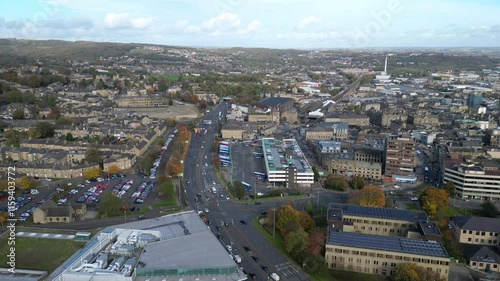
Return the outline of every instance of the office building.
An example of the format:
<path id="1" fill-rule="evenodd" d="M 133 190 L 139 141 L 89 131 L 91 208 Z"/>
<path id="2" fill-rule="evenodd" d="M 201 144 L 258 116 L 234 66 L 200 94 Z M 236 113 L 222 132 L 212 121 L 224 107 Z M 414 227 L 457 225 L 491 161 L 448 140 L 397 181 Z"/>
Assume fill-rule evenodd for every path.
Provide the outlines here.
<path id="1" fill-rule="evenodd" d="M 449 181 L 453 182 L 455 186 L 455 196 L 464 199 L 488 200 L 496 202 L 500 202 L 500 164 L 494 161 L 484 160 L 473 162 L 471 161 L 467 162 L 460 159 L 449 159 L 444 161 L 444 181 L 445 183 Z"/>
<path id="2" fill-rule="evenodd" d="M 416 177 L 414 172 L 416 159 L 416 143 L 412 137 L 405 135 L 399 136 L 391 136 L 387 138 L 386 143 L 385 176 L 392 177 L 395 182 L 416 182 Z"/>
<path id="3" fill-rule="evenodd" d="M 470 93 L 467 96 L 466 105 L 470 107 L 479 106 L 482 102 L 482 97 L 480 94 Z"/>
<path id="4" fill-rule="evenodd" d="M 295 139 L 289 139 L 277 140 L 273 138 L 263 138 L 262 141 L 263 154 L 268 177 L 268 181 L 274 184 L 284 184 L 288 187 L 300 186 L 305 187 L 309 187 L 314 181 L 314 174 L 311 167 L 300 148 Z"/>

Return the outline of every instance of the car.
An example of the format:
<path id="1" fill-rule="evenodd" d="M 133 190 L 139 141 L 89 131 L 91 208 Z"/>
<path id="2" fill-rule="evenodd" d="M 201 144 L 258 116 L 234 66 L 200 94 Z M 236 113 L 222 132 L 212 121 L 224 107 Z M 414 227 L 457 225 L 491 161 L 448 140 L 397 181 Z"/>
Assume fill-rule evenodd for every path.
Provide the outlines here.
<path id="1" fill-rule="evenodd" d="M 255 256 L 251 256 L 252 258 L 255 262 L 259 262 L 259 258 Z"/>
<path id="2" fill-rule="evenodd" d="M 232 251 L 232 249 L 231 245 L 226 245 L 226 249 L 230 252 Z"/>
<path id="3" fill-rule="evenodd" d="M 260 205 L 261 203 L 262 202 L 257 202 L 259 201 L 255 202 L 256 205 Z"/>
<path id="4" fill-rule="evenodd" d="M 213 185 L 216 185 L 216 183 L 217 182 L 213 181 Z"/>
<path id="5" fill-rule="evenodd" d="M 217 230 L 221 231 L 221 227 L 222 226 L 218 225 L 216 227 Z"/>
<path id="6" fill-rule="evenodd" d="M 86 180 L 85 183 L 90 184 L 92 182 L 90 180 Z"/>
<path id="7" fill-rule="evenodd" d="M 418 198 L 416 197 L 411 197 L 410 200 L 413 201 L 418 201 Z"/>
<path id="8" fill-rule="evenodd" d="M 224 224 L 225 226 L 229 226 L 229 221 L 225 221 Z"/>
<path id="9" fill-rule="evenodd" d="M 261 265 L 261 267 L 263 270 L 267 272 L 268 271 L 268 267 L 263 265 Z"/>
<path id="10" fill-rule="evenodd" d="M 139 211 L 140 208 L 136 207 L 133 207 L 129 209 L 130 211 L 134 212 Z"/>
<path id="11" fill-rule="evenodd" d="M 223 238 L 223 236 L 219 234 L 217 234 L 217 238 L 222 240 Z"/>
<path id="12" fill-rule="evenodd" d="M 205 208 L 204 211 L 205 213 L 209 213 L 209 209 L 207 208 Z"/>
<path id="13" fill-rule="evenodd" d="M 138 220 L 142 220 L 147 219 L 147 216 L 145 215 L 139 215 L 138 218 Z"/>
<path id="14" fill-rule="evenodd" d="M 70 182 L 66 184 L 69 186 L 72 186 L 72 183 Z"/>
<path id="15" fill-rule="evenodd" d="M 257 279 L 257 276 L 253 273 L 248 273 L 248 277 L 252 279 Z"/>
<path id="16" fill-rule="evenodd" d="M 250 248 L 246 246 L 243 246 L 243 249 L 247 252 L 251 252 Z"/>
<path id="17" fill-rule="evenodd" d="M 269 275 L 271 279 L 275 281 L 279 281 L 280 279 L 279 275 L 276 273 L 270 273 L 270 275 Z"/>
<path id="18" fill-rule="evenodd" d="M 247 222 L 244 220 L 240 220 L 240 223 L 244 225 L 247 225 Z"/>

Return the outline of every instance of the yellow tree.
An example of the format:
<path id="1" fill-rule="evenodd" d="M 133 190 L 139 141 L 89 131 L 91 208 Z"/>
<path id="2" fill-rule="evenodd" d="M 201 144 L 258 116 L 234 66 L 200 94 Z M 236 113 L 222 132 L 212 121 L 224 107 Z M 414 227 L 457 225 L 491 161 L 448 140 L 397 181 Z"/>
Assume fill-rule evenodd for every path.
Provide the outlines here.
<path id="1" fill-rule="evenodd" d="M 360 197 L 360 201 L 359 201 L 361 206 L 380 207 L 385 207 L 386 204 L 385 195 L 381 187 L 377 186 L 366 186 L 361 190 Z"/>
<path id="2" fill-rule="evenodd" d="M 98 167 L 94 167 L 96 168 L 91 168 L 84 171 L 84 177 L 87 179 L 95 179 L 101 176 L 102 174 L 102 172 L 100 168 Z"/>
<path id="3" fill-rule="evenodd" d="M 276 215 L 276 227 L 282 231 L 283 232 L 289 224 L 294 223 L 299 223 L 300 221 L 300 217 L 299 212 L 297 212 L 291 204 L 287 204 L 282 206 L 279 210 Z"/>
<path id="4" fill-rule="evenodd" d="M 118 166 L 114 165 L 113 165 L 108 168 L 108 172 L 110 175 L 119 174 L 120 172 L 120 170 Z"/>
<path id="5" fill-rule="evenodd" d="M 31 189 L 35 187 L 36 186 L 36 182 L 32 181 L 31 179 L 26 176 L 23 176 L 20 181 L 20 185 L 21 189 Z"/>
<path id="6" fill-rule="evenodd" d="M 448 207 L 449 203 L 449 196 L 446 190 L 435 188 L 437 187 L 427 187 L 424 191 L 421 197 L 421 202 L 424 209 L 430 216 L 435 216 L 440 209 L 444 209 Z"/>

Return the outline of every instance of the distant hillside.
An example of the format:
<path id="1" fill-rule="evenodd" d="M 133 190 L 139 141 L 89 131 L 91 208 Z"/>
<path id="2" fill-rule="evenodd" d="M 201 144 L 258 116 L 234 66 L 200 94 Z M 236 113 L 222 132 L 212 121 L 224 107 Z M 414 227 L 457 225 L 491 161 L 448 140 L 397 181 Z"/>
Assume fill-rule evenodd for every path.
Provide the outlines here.
<path id="1" fill-rule="evenodd" d="M 21 63 L 31 63 L 40 60 L 48 60 L 52 59 L 61 60 L 95 60 L 100 57 L 119 56 L 127 55 L 129 51 L 141 45 L 139 44 L 105 43 L 81 41 L 74 42 L 55 40 L 29 40 L 7 39 L 0 39 L 0 64 L 7 65 L 15 65 Z"/>

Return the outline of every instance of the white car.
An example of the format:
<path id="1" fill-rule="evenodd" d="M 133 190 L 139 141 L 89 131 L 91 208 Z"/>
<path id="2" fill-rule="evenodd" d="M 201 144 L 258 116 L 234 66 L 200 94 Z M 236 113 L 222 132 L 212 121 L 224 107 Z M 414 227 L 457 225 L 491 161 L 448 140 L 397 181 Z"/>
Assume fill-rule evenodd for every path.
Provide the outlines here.
<path id="1" fill-rule="evenodd" d="M 205 208 L 204 211 L 205 213 L 209 213 L 209 209 L 207 208 Z"/>
<path id="2" fill-rule="evenodd" d="M 32 195 L 36 195 L 40 193 L 39 192 L 37 189 L 31 189 L 31 191 L 30 191 Z"/>
<path id="3" fill-rule="evenodd" d="M 230 252 L 232 251 L 232 247 L 230 245 L 226 245 L 226 249 Z"/>
<path id="4" fill-rule="evenodd" d="M 416 197 L 411 197 L 410 200 L 413 201 L 418 201 L 418 198 Z"/>
<path id="5" fill-rule="evenodd" d="M 279 281 L 280 279 L 279 275 L 275 273 L 270 273 L 270 275 L 269 275 L 271 279 L 275 281 Z"/>

